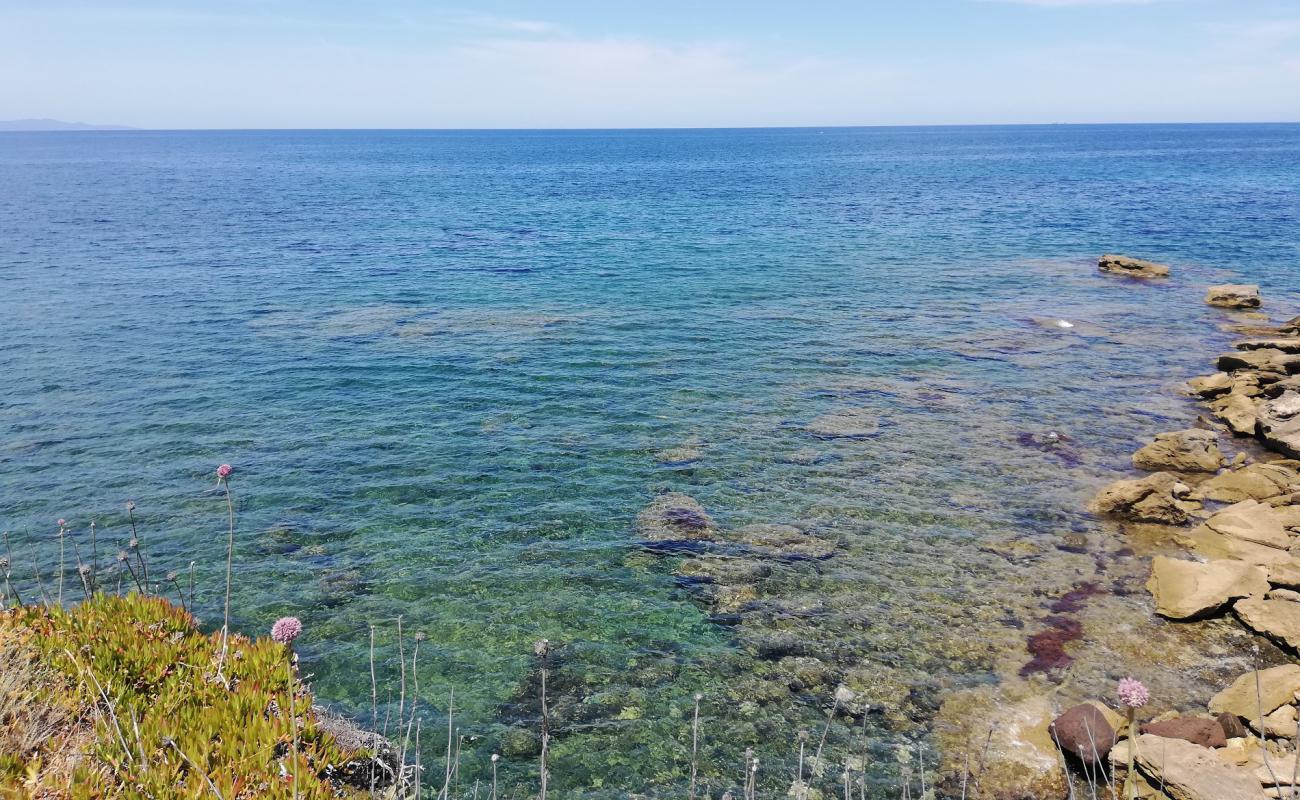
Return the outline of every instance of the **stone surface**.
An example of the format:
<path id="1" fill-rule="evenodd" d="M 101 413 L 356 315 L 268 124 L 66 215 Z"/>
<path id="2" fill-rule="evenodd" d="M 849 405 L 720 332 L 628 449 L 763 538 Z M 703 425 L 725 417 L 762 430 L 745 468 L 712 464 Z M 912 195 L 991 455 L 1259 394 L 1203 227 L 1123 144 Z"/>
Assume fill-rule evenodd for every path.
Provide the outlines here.
<path id="1" fill-rule="evenodd" d="M 1296 692 L 1300 690 L 1300 665 L 1287 664 L 1258 671 L 1258 694 L 1256 680 L 1256 671 L 1248 672 L 1239 677 L 1228 687 L 1216 694 L 1209 703 L 1210 710 L 1216 714 L 1229 713 L 1244 719 L 1258 717 L 1260 713 L 1267 714 L 1292 701 Z"/>
<path id="2" fill-rule="evenodd" d="M 1222 747 L 1226 745 L 1226 737 L 1224 729 L 1216 719 L 1190 716 L 1183 716 L 1170 719 L 1141 725 L 1140 733 L 1148 733 L 1165 738 L 1181 739 L 1207 748 Z"/>
<path id="3" fill-rule="evenodd" d="M 1188 384 L 1192 391 L 1204 398 L 1211 398 L 1226 393 L 1232 389 L 1234 385 L 1233 377 L 1225 372 L 1219 372 L 1212 375 L 1197 377 L 1189 380 Z"/>
<path id="4" fill-rule="evenodd" d="M 1217 437 L 1211 430 L 1189 429 L 1180 431 L 1156 434 L 1154 441 L 1135 452 L 1132 457 L 1133 465 L 1139 469 L 1151 471 L 1193 472 L 1216 472 L 1225 460 L 1219 448 Z"/>
<path id="5" fill-rule="evenodd" d="M 1235 346 L 1239 350 L 1274 349 L 1289 353 L 1300 353 L 1300 337 L 1292 337 L 1283 338 L 1267 338 L 1251 339 L 1238 342 Z"/>
<path id="6" fill-rule="evenodd" d="M 832 439 L 837 438 L 865 438 L 877 434 L 879 430 L 879 414 L 871 409 L 846 409 L 817 417 L 807 424 L 806 430 L 818 438 Z"/>
<path id="7" fill-rule="evenodd" d="M 1256 463 L 1246 465 L 1240 469 L 1222 473 L 1201 484 L 1197 492 L 1206 499 L 1226 503 L 1235 503 L 1248 499 L 1264 500 L 1286 493 L 1300 478 L 1294 471 L 1284 466 L 1268 463 Z"/>
<path id="8" fill-rule="evenodd" d="M 1300 589 L 1300 563 L 1293 558 L 1267 566 L 1269 581 L 1272 585 L 1296 589 Z"/>
<path id="9" fill-rule="evenodd" d="M 1241 721 L 1235 714 L 1225 712 L 1217 715 L 1217 721 L 1226 739 L 1242 738 L 1248 736 L 1248 731 Z"/>
<path id="10" fill-rule="evenodd" d="M 1265 594 L 1269 588 L 1266 572 L 1259 567 L 1239 561 L 1218 560 L 1207 563 L 1158 556 L 1153 560 L 1152 574 L 1146 586 L 1155 597 L 1157 614 L 1174 619 L 1191 619 L 1212 614 L 1238 598 Z"/>
<path id="11" fill-rule="evenodd" d="M 1300 458 L 1300 391 L 1288 391 L 1261 403 L 1257 411 L 1260 437 L 1270 448 L 1294 457 Z"/>
<path id="12" fill-rule="evenodd" d="M 1240 370 L 1250 370 L 1275 373 L 1280 377 L 1300 371 L 1300 355 L 1292 354 L 1273 348 L 1261 348 L 1257 349 L 1223 354 L 1216 359 L 1216 366 L 1220 371 L 1233 372 Z"/>
<path id="13" fill-rule="evenodd" d="M 1007 687 L 997 690 L 986 687 L 952 693 L 946 698 L 935 721 L 935 736 L 943 757 L 940 767 L 940 783 L 951 790 L 950 795 L 956 797 L 966 769 L 978 770 L 978 779 L 968 782 L 967 800 L 1063 800 L 1069 791 L 1062 759 L 1047 729 L 1054 718 L 1050 701 L 1042 695 L 1031 695 L 1014 699 L 1003 694 Z M 980 763 L 982 767 L 971 767 L 964 758 L 964 754 L 980 754 L 979 762 L 972 755 L 970 763 Z"/>
<path id="14" fill-rule="evenodd" d="M 1085 703 L 1071 707 L 1052 722 L 1049 731 L 1055 741 L 1063 750 L 1086 764 L 1097 764 L 1102 762 L 1119 738 L 1109 719 L 1094 705 Z"/>
<path id="15" fill-rule="evenodd" d="M 1209 287 L 1204 301 L 1211 306 L 1233 309 L 1253 309 L 1261 306 L 1261 299 L 1258 285 L 1238 284 L 1224 284 Z"/>
<path id="16" fill-rule="evenodd" d="M 1284 705 L 1261 718 L 1257 716 L 1247 720 L 1249 726 L 1254 730 L 1268 737 L 1294 739 L 1297 732 L 1297 708 L 1292 705 Z"/>
<path id="17" fill-rule="evenodd" d="M 1122 275 L 1138 278 L 1158 278 L 1167 277 L 1170 273 L 1170 268 L 1166 265 L 1120 255 L 1106 254 L 1100 257 L 1098 264 L 1099 270 L 1104 273 Z"/>
<path id="18" fill-rule="evenodd" d="M 1206 520 L 1205 524 L 1213 530 L 1226 535 L 1280 549 L 1285 549 L 1291 545 L 1291 537 L 1283 524 L 1282 515 L 1271 506 L 1252 499 L 1247 499 L 1223 509 Z"/>
<path id="19" fill-rule="evenodd" d="M 1265 635 L 1294 650 L 1300 648 L 1300 604 L 1287 600 L 1269 600 L 1261 598 L 1247 598 L 1234 604 L 1234 612 L 1245 625 L 1255 631 Z"/>
<path id="20" fill-rule="evenodd" d="M 1264 797 L 1262 787 L 1251 772 L 1229 766 L 1216 756 L 1214 750 L 1179 739 L 1170 739 L 1144 733 L 1137 738 L 1135 759 L 1138 770 L 1154 784 L 1159 785 L 1167 795 L 1175 800 L 1259 800 Z M 1114 760 L 1121 748 L 1117 748 L 1111 753 Z"/>
<path id="21" fill-rule="evenodd" d="M 794 526 L 781 524 L 754 524 L 737 529 L 732 536 L 737 542 L 747 545 L 762 555 L 795 559 L 821 559 L 829 557 L 835 552 L 835 545 L 828 541 L 808 534 Z"/>
<path id="22" fill-rule="evenodd" d="M 637 517 L 637 532 L 644 540 L 657 542 L 687 540 L 709 540 L 715 537 L 717 526 L 700 503 L 688 495 L 677 493 L 666 493 L 655 498 Z"/>
<path id="23" fill-rule="evenodd" d="M 1218 397 L 1210 402 L 1210 408 L 1219 419 L 1223 421 L 1234 434 L 1246 436 L 1252 435 L 1256 432 L 1258 420 L 1255 402 L 1247 392 L 1234 389 L 1231 393 Z"/>
<path id="24" fill-rule="evenodd" d="M 1295 559 L 1289 551 L 1263 545 L 1218 533 L 1204 524 L 1189 531 L 1178 533 L 1174 538 L 1177 543 L 1192 550 L 1201 557 L 1210 560 L 1224 559 L 1241 561 L 1271 569 L 1276 566 L 1291 563 Z"/>
<path id="25" fill-rule="evenodd" d="M 1185 524 L 1201 506 L 1191 498 L 1191 489 L 1170 473 L 1160 472 L 1140 479 L 1116 481 L 1105 488 L 1092 501 L 1091 508 L 1095 513 L 1118 516 L 1136 521 L 1170 524 Z"/>

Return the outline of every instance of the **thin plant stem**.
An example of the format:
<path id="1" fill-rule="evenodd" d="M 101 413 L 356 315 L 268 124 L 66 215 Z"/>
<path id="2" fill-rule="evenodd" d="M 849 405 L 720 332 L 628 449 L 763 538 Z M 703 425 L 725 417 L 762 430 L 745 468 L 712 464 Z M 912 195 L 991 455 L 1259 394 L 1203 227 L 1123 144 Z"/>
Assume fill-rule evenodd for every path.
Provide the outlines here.
<path id="1" fill-rule="evenodd" d="M 64 526 L 60 523 L 58 535 L 60 547 L 59 556 L 59 563 L 57 581 L 57 605 L 63 606 L 63 589 L 65 566 L 65 546 L 66 534 Z"/>
<path id="2" fill-rule="evenodd" d="M 148 585 L 148 567 L 143 555 L 143 543 L 139 536 L 136 523 L 134 519 L 134 505 L 131 504 L 127 507 L 130 524 L 132 531 L 132 538 L 137 544 L 136 551 L 137 559 L 141 568 L 144 582 Z"/>
<path id="3" fill-rule="evenodd" d="M 222 634 L 222 643 L 217 670 L 218 678 L 224 679 L 223 670 L 228 650 L 233 560 L 233 550 L 235 530 L 235 518 L 232 495 L 228 478 L 219 477 L 219 483 L 224 489 L 228 510 L 228 539 L 225 594 Z"/>
<path id="4" fill-rule="evenodd" d="M 298 729 L 296 713 L 296 706 L 293 663 L 294 659 L 292 649 L 290 649 L 286 663 L 287 687 L 288 691 L 292 734 L 292 748 L 290 752 L 293 780 L 293 799 L 297 800 L 298 794 Z"/>
<path id="5" fill-rule="evenodd" d="M 375 671 L 375 628 L 373 624 L 369 626 L 369 657 L 370 675 L 372 687 L 372 720 L 371 731 L 378 731 L 377 700 L 377 685 Z M 370 773 L 370 791 L 374 796 L 377 770 L 372 762 Z"/>

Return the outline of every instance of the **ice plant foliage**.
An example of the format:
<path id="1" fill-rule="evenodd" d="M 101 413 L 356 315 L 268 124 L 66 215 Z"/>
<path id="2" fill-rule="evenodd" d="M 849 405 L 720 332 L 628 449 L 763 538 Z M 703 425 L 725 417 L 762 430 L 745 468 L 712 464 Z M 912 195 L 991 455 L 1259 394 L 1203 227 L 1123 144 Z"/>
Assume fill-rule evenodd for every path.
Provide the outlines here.
<path id="1" fill-rule="evenodd" d="M 280 644 L 289 645 L 302 633 L 303 627 L 301 621 L 295 617 L 288 616 L 278 619 L 271 628 L 271 638 Z"/>
<path id="2" fill-rule="evenodd" d="M 1136 709 L 1145 706 L 1149 701 L 1150 697 L 1148 689 L 1138 680 L 1127 677 L 1119 681 L 1117 693 L 1121 703 L 1128 708 Z"/>

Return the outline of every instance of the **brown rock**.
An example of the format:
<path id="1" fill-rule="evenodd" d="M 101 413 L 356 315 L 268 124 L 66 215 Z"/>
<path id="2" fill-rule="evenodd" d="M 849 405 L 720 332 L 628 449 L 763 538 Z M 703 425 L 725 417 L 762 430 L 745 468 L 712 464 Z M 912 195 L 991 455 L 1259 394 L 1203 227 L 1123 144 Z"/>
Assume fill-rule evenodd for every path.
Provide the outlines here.
<path id="1" fill-rule="evenodd" d="M 1266 572 L 1261 568 L 1239 561 L 1218 560 L 1206 563 L 1157 556 L 1153 561 L 1151 577 L 1146 585 L 1156 599 L 1157 614 L 1174 619 L 1192 619 L 1214 613 L 1238 598 L 1265 594 L 1269 588 Z"/>
<path id="2" fill-rule="evenodd" d="M 1292 702 L 1296 692 L 1300 690 L 1300 665 L 1288 664 L 1243 674 L 1231 685 L 1214 696 L 1209 703 L 1210 710 L 1215 714 L 1229 713 L 1244 719 L 1270 713 L 1284 704 Z"/>
<path id="3" fill-rule="evenodd" d="M 1217 715 L 1217 721 L 1221 728 L 1226 739 L 1239 738 L 1247 737 L 1248 733 L 1246 728 L 1238 717 L 1231 713 L 1225 712 Z"/>
<path id="4" fill-rule="evenodd" d="M 1256 404 L 1247 393 L 1235 389 L 1230 393 L 1216 398 L 1210 402 L 1210 408 L 1218 418 L 1222 420 L 1234 434 L 1246 436 L 1252 435 L 1256 432 L 1257 424 Z"/>
<path id="5" fill-rule="evenodd" d="M 1091 507 L 1094 513 L 1119 516 L 1136 521 L 1169 524 L 1185 524 L 1193 512 L 1199 510 L 1199 504 L 1190 499 L 1191 489 L 1169 473 L 1159 472 L 1140 479 L 1118 481 L 1104 488 L 1093 501 Z"/>
<path id="6" fill-rule="evenodd" d="M 1221 473 L 1198 486 L 1198 493 L 1206 499 L 1218 502 L 1235 503 L 1248 499 L 1264 500 L 1289 492 L 1291 486 L 1300 481 L 1300 475 L 1288 467 L 1273 463 L 1254 463 L 1237 470 Z"/>
<path id="7" fill-rule="evenodd" d="M 1189 429 L 1180 431 L 1156 434 L 1154 441 L 1135 452 L 1132 457 L 1133 465 L 1139 469 L 1151 471 L 1193 472 L 1216 472 L 1225 461 L 1218 445 L 1217 437 L 1211 430 Z"/>
<path id="8" fill-rule="evenodd" d="M 1275 566 L 1292 562 L 1294 558 L 1290 552 L 1218 533 L 1204 524 L 1189 531 L 1178 533 L 1175 537 L 1176 542 L 1195 551 L 1199 555 L 1210 560 L 1224 559 L 1241 561 L 1270 569 Z"/>
<path id="9" fill-rule="evenodd" d="M 1222 534 L 1280 549 L 1287 549 L 1291 543 L 1290 535 L 1282 523 L 1282 516 L 1271 506 L 1252 499 L 1247 499 L 1226 508 L 1211 516 L 1205 523 L 1208 527 Z"/>
<path id="10" fill-rule="evenodd" d="M 1247 719 L 1247 722 L 1252 729 L 1264 736 L 1278 738 L 1295 738 L 1297 731 L 1297 708 L 1292 705 L 1284 705 L 1261 718 L 1257 716 Z"/>
<path id="11" fill-rule="evenodd" d="M 1223 354 L 1218 357 L 1216 363 L 1218 370 L 1226 372 L 1234 372 L 1238 370 L 1250 370 L 1275 373 L 1282 376 L 1300 371 L 1300 355 L 1290 354 L 1275 348 L 1260 348 L 1258 349 Z"/>
<path id="12" fill-rule="evenodd" d="M 1210 286 L 1204 299 L 1207 304 L 1217 307 L 1233 309 L 1251 309 L 1260 307 L 1261 303 L 1258 285 L 1234 284 Z"/>
<path id="13" fill-rule="evenodd" d="M 1134 742 L 1124 742 L 1112 750 L 1111 761 L 1119 770 L 1125 768 L 1130 746 L 1135 748 L 1134 756 L 1137 770 L 1152 785 L 1159 786 L 1163 793 L 1174 800 L 1261 800 L 1264 796 L 1261 785 L 1250 771 L 1230 766 L 1217 756 L 1214 750 L 1180 739 L 1165 738 L 1144 733 Z"/>
<path id="14" fill-rule="evenodd" d="M 1218 372 L 1212 375 L 1197 377 L 1189 380 L 1188 384 L 1192 391 L 1202 397 L 1208 399 L 1226 393 L 1232 389 L 1234 385 L 1233 377 L 1225 372 Z"/>
<path id="15" fill-rule="evenodd" d="M 1171 719 L 1142 725 L 1140 729 L 1141 733 L 1147 733 L 1166 738 L 1182 739 L 1207 748 L 1222 747 L 1226 745 L 1226 737 L 1224 729 L 1216 719 L 1190 716 L 1182 716 Z"/>
<path id="16" fill-rule="evenodd" d="M 1166 265 L 1120 255 L 1106 254 L 1099 259 L 1099 271 L 1104 273 L 1122 275 L 1137 278 L 1160 278 L 1167 277 L 1170 273 L 1170 268 Z"/>
<path id="17" fill-rule="evenodd" d="M 1267 566 L 1270 584 L 1295 589 L 1300 589 L 1300 563 L 1293 558 L 1284 561 L 1280 561 L 1271 565 Z"/>
<path id="18" fill-rule="evenodd" d="M 1285 645 L 1293 650 L 1300 649 L 1300 603 L 1284 600 L 1268 600 L 1261 597 L 1252 597 L 1237 602 L 1234 606 L 1234 613 L 1248 627 Z"/>
<path id="19" fill-rule="evenodd" d="M 1300 337 L 1293 336 L 1285 338 L 1274 338 L 1252 339 L 1239 342 L 1235 345 L 1238 350 L 1274 349 L 1289 353 L 1300 353 Z"/>
<path id="20" fill-rule="evenodd" d="M 1099 764 L 1105 758 L 1118 739 L 1116 732 L 1104 714 L 1092 704 L 1084 703 L 1070 708 L 1054 720 L 1049 728 L 1053 739 L 1061 749 L 1089 765 Z"/>

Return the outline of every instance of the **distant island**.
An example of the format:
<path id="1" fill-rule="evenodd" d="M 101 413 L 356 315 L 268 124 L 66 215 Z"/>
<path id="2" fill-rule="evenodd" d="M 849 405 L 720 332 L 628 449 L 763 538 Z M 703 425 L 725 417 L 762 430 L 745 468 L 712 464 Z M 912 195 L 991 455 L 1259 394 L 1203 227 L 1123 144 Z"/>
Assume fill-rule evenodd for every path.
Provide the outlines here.
<path id="1" fill-rule="evenodd" d="M 39 119 L 0 120 L 0 131 L 21 131 L 25 132 L 46 131 L 113 131 L 136 130 L 128 126 L 92 124 L 77 122 L 70 122 L 45 118 Z"/>

